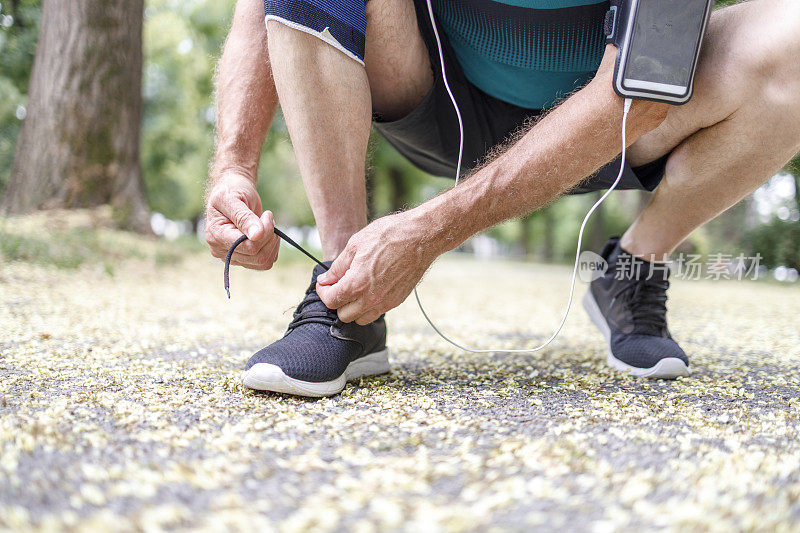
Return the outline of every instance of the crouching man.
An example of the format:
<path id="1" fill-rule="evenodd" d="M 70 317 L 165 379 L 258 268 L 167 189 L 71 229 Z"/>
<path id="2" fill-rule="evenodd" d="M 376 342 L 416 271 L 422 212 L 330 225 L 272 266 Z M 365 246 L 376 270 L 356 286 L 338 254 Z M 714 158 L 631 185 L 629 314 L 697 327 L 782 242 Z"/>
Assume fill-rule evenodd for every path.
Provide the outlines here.
<path id="1" fill-rule="evenodd" d="M 603 20 L 609 3 L 595 0 L 432 0 L 432 17 L 424 0 L 239 0 L 219 68 L 217 151 L 209 181 L 206 235 L 213 255 L 221 259 L 242 232 L 250 238 L 233 254 L 233 264 L 267 271 L 276 260 L 279 246 L 270 212 L 263 210 L 255 185 L 260 151 L 278 105 L 282 108 L 330 270 L 317 269 L 285 335 L 250 357 L 242 382 L 250 388 L 310 396 L 337 394 L 349 379 L 388 371 L 384 314 L 406 298 L 435 258 L 484 229 L 546 206 L 561 195 L 607 189 L 624 163 L 620 188 L 655 191 L 652 200 L 620 239 L 612 238 L 600 253 L 610 264 L 607 275 L 593 282 L 585 302 L 593 320 L 607 337 L 613 367 L 641 376 L 671 378 L 689 373 L 689 359 L 668 332 L 666 312 L 669 269 L 656 267 L 693 231 L 742 199 L 774 174 L 800 149 L 800 2 L 793 0 L 754 0 L 715 11 L 711 17 L 690 103 L 680 107 L 635 100 L 628 119 L 627 160 L 619 162 L 623 100 L 611 88 L 616 48 L 604 45 Z M 459 104 L 465 131 L 463 182 L 420 206 L 367 223 L 364 163 L 371 126 L 416 166 L 435 175 L 454 177 L 459 153 L 459 123 L 447 89 Z M 615 264 L 637 262 L 636 276 L 615 280 Z"/>

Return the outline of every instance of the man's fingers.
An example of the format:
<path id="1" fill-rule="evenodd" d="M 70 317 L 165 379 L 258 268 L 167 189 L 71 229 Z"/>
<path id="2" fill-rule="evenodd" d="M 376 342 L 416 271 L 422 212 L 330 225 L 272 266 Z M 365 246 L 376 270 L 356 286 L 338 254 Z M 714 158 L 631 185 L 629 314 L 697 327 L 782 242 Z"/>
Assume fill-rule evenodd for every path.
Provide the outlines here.
<path id="1" fill-rule="evenodd" d="M 332 285 L 337 283 L 343 278 L 350 268 L 354 255 L 354 249 L 348 246 L 347 246 L 343 252 L 336 258 L 328 271 L 320 275 L 317 279 L 318 285 Z"/>
<path id="2" fill-rule="evenodd" d="M 224 196 L 217 209 L 233 223 L 239 231 L 247 235 L 248 239 L 254 242 L 260 241 L 266 234 L 265 229 L 261 220 L 258 215 L 251 210 L 243 201 L 236 197 L 231 195 Z"/>
<path id="3" fill-rule="evenodd" d="M 371 310 L 366 312 L 356 319 L 356 323 L 359 325 L 366 325 L 372 323 L 380 317 L 381 313 L 375 310 Z"/>
<path id="4" fill-rule="evenodd" d="M 266 236 L 271 237 L 275 237 L 277 240 L 277 235 L 275 235 L 274 230 L 275 226 L 273 213 L 270 211 L 264 211 L 260 217 L 262 225 L 264 229 Z"/>
<path id="5" fill-rule="evenodd" d="M 208 218 L 208 224 L 206 238 L 213 250 L 225 248 L 225 253 L 243 233 L 221 212 L 214 209 Z M 249 239 L 237 246 L 236 252 L 246 255 L 258 255 L 264 250 L 279 244 L 279 239 L 274 233 L 274 224 L 272 220 L 272 213 L 266 211 L 261 217 L 259 222 L 266 231 L 259 240 L 254 241 Z"/>
<path id="6" fill-rule="evenodd" d="M 355 301 L 358 296 L 352 285 L 352 278 L 351 271 L 347 271 L 338 282 L 332 285 L 321 285 L 318 277 L 317 289 L 317 293 L 328 308 L 333 309 L 338 309 L 346 304 Z"/>
<path id="7" fill-rule="evenodd" d="M 276 238 L 276 241 L 271 248 L 270 254 L 271 262 L 274 263 L 277 261 L 279 253 L 280 247 L 280 240 Z"/>
<path id="8" fill-rule="evenodd" d="M 274 231 L 273 213 L 266 211 L 262 212 L 262 204 L 253 183 L 244 176 L 229 172 L 211 191 L 207 205 L 205 238 L 209 245 L 213 256 L 221 259 L 225 258 L 235 242 L 244 234 L 248 238 L 237 246 L 231 258 L 231 263 L 253 269 L 264 270 L 271 268 L 277 258 L 280 241 Z"/>
<path id="9" fill-rule="evenodd" d="M 213 249 L 222 250 L 226 254 L 235 241 L 242 236 L 242 232 L 231 224 L 221 224 L 212 230 L 213 236 L 213 244 L 211 245 Z M 269 242 L 268 240 L 256 241 L 252 241 L 247 239 L 236 248 L 235 254 L 239 254 L 253 256 L 257 255 Z"/>
<path id="10" fill-rule="evenodd" d="M 274 240 L 266 241 L 256 253 L 249 253 L 248 244 L 251 248 L 255 244 L 249 241 L 245 241 L 237 247 L 231 258 L 231 264 L 259 270 L 268 270 L 277 260 L 280 242 L 276 235 Z M 227 256 L 229 247 L 215 245 L 210 248 L 212 256 L 224 260 Z M 242 235 L 238 233 L 239 238 Z"/>
<path id="11" fill-rule="evenodd" d="M 271 268 L 275 262 L 272 255 L 269 252 L 261 254 L 257 256 L 251 256 L 239 254 L 235 252 L 231 259 L 231 265 L 241 266 L 249 269 L 260 270 L 267 270 Z M 220 258 L 224 260 L 225 256 Z"/>
<path id="12" fill-rule="evenodd" d="M 337 309 L 350 302 L 356 299 L 356 295 L 352 289 L 350 282 L 352 278 L 350 268 L 354 254 L 350 247 L 346 247 L 344 251 L 339 255 L 333 263 L 328 271 L 317 277 L 317 293 L 328 308 Z"/>
<path id="13" fill-rule="evenodd" d="M 361 298 L 346 304 L 336 310 L 340 321 L 347 323 L 355 321 L 369 311 L 365 301 Z"/>

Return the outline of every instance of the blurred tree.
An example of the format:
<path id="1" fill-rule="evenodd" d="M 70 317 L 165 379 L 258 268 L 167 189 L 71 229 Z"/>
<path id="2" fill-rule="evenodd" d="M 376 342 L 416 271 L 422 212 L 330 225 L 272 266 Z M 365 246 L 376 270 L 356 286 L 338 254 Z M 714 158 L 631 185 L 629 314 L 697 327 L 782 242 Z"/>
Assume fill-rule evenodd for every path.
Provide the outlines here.
<path id="1" fill-rule="evenodd" d="M 553 261 L 554 257 L 555 243 L 555 231 L 554 210 L 549 207 L 543 211 L 541 219 L 543 234 L 543 239 L 542 258 L 547 261 Z"/>
<path id="2" fill-rule="evenodd" d="M 748 239 L 750 243 L 750 255 L 754 257 L 757 253 L 761 255 L 761 264 L 772 267 L 784 266 L 800 270 L 800 222 L 786 221 L 774 217 L 769 223 L 758 225 L 748 232 Z"/>
<path id="3" fill-rule="evenodd" d="M 800 153 L 787 165 L 786 170 L 794 176 L 795 186 L 795 194 L 794 198 L 798 212 L 800 213 Z M 800 221 L 798 221 L 799 226 L 800 225 Z"/>
<path id="4" fill-rule="evenodd" d="M 38 208 L 83 207 L 112 204 L 120 226 L 143 231 L 149 231 L 148 209 L 144 195 L 139 157 L 139 136 L 141 123 L 142 31 L 143 0 L 118 0 L 110 2 L 99 0 L 45 0 L 43 4 L 41 29 L 31 77 L 26 118 L 19 136 L 12 173 L 0 205 L 0 211 L 7 213 L 24 213 Z"/>
<path id="5" fill-rule="evenodd" d="M 374 131 L 370 140 L 370 157 L 369 162 L 370 174 L 372 181 L 370 189 L 371 194 L 372 212 L 373 216 L 383 216 L 387 214 L 410 208 L 426 200 L 443 189 L 452 186 L 452 180 L 434 177 L 416 168 L 393 148 L 389 143 Z"/>
<path id="6" fill-rule="evenodd" d="M 215 58 L 220 53 L 234 1 L 175 2 L 170 0 L 147 0 L 145 15 L 144 47 L 146 60 L 144 76 L 144 123 L 142 143 L 142 160 L 147 198 L 152 209 L 172 219 L 198 219 L 203 210 L 203 194 L 209 159 L 212 155 L 214 122 L 213 81 Z"/>
<path id="7" fill-rule="evenodd" d="M 144 127 L 142 145 L 142 160 L 148 200 L 152 209 L 172 219 L 189 219 L 197 223 L 202 216 L 204 208 L 203 193 L 214 141 L 215 109 L 213 94 L 213 76 L 222 45 L 226 37 L 234 6 L 235 0 L 200 0 L 189 2 L 176 2 L 172 0 L 147 0 L 145 14 Z M 276 116 L 262 151 L 258 187 L 264 208 L 273 211 L 279 224 L 283 226 L 314 225 L 314 220 L 307 201 L 287 131 L 280 112 Z"/>
<path id="8" fill-rule="evenodd" d="M 521 228 L 518 245 L 520 252 L 524 257 L 528 257 L 532 252 L 532 237 L 533 233 L 532 229 L 534 216 L 533 213 L 519 219 Z"/>
<path id="9" fill-rule="evenodd" d="M 273 211 L 278 225 L 287 226 L 311 226 L 315 224 L 313 214 L 307 199 L 292 146 L 282 116 L 278 113 L 266 141 L 259 170 L 258 190 L 263 202 L 264 209 Z"/>
<path id="10" fill-rule="evenodd" d="M 214 115 L 213 88 L 214 65 L 227 32 L 235 0 L 145 0 L 144 33 L 144 110 L 141 157 L 148 207 L 173 219 L 199 219 L 203 210 L 203 190 L 213 146 Z M 40 0 L 0 0 L 0 194 L 9 177 L 19 129 L 27 112 L 26 101 L 42 8 Z M 491 231 L 490 235 L 517 250 L 545 260 L 568 261 L 574 252 L 578 224 L 597 195 L 581 195 L 562 199 L 547 208 Z M 258 189 L 265 209 L 273 210 L 280 225 L 314 225 L 314 219 L 307 201 L 286 129 L 279 113 L 263 148 Z M 792 256 L 786 242 L 793 233 L 786 228 L 800 227 L 793 219 L 767 224 L 764 235 L 756 233 L 761 223 L 750 204 L 742 204 L 693 234 L 681 250 L 699 252 L 759 251 L 771 260 Z M 452 180 L 431 177 L 414 168 L 380 137 L 374 135 L 371 143 L 370 206 L 375 217 L 419 204 L 452 184 Z M 646 202 L 650 194 L 622 192 L 611 195 L 603 207 L 603 214 L 589 222 L 586 248 L 596 248 L 608 235 L 622 233 Z M 71 1 L 57 0 L 59 10 L 86 4 L 86 0 Z M 800 181 L 800 158 L 786 168 Z M 84 66 L 66 52 L 62 56 L 74 70 Z M 76 114 L 75 106 L 64 106 L 68 114 Z M 800 193 L 793 198 L 800 213 Z M 118 2 L 102 4 L 115 11 Z M 775 231 L 785 238 L 771 238 Z M 718 7 L 732 2 L 720 0 Z M 64 17 L 62 26 L 71 20 Z"/>
<path id="11" fill-rule="evenodd" d="M 0 194 L 6 183 L 12 167 L 17 138 L 21 125 L 26 113 L 25 102 L 30 74 L 36 47 L 40 14 L 39 0 L 18 0 L 13 3 L 6 2 L 0 3 Z"/>

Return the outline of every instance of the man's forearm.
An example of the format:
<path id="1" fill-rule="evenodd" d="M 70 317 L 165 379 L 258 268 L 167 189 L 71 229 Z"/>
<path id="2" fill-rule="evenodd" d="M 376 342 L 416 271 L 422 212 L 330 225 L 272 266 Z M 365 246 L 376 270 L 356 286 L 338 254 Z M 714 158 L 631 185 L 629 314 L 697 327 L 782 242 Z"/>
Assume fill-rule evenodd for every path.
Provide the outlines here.
<path id="1" fill-rule="evenodd" d="M 612 69 L 605 62 L 595 79 L 542 119 L 504 153 L 479 170 L 462 184 L 412 210 L 429 230 L 428 238 L 433 241 L 438 253 L 453 249 L 472 235 L 504 221 L 544 207 L 617 156 L 621 148 L 621 127 L 624 101 L 613 92 L 611 84 Z M 628 118 L 627 139 L 628 145 L 657 126 L 664 118 L 668 106 L 644 101 L 634 103 Z"/>
<path id="2" fill-rule="evenodd" d="M 216 152 L 210 178 L 212 183 L 225 172 L 233 171 L 246 176 L 255 182 L 262 146 L 278 105 L 278 100 L 269 62 L 266 27 L 264 23 L 263 4 L 260 0 L 238 0 L 233 23 L 220 61 L 217 84 L 217 129 Z"/>

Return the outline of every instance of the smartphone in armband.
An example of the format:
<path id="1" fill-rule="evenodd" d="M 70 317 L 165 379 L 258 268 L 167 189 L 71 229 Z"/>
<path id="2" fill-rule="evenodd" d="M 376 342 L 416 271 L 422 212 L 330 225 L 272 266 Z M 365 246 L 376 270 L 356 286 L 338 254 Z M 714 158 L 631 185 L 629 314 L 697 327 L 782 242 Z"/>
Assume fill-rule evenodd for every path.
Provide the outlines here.
<path id="1" fill-rule="evenodd" d="M 652 100 L 678 105 L 688 102 L 692 95 L 693 83 L 702 42 L 715 0 L 613 0 L 605 21 L 606 42 L 617 45 L 618 50 L 614 76 L 614 90 L 620 97 Z"/>

